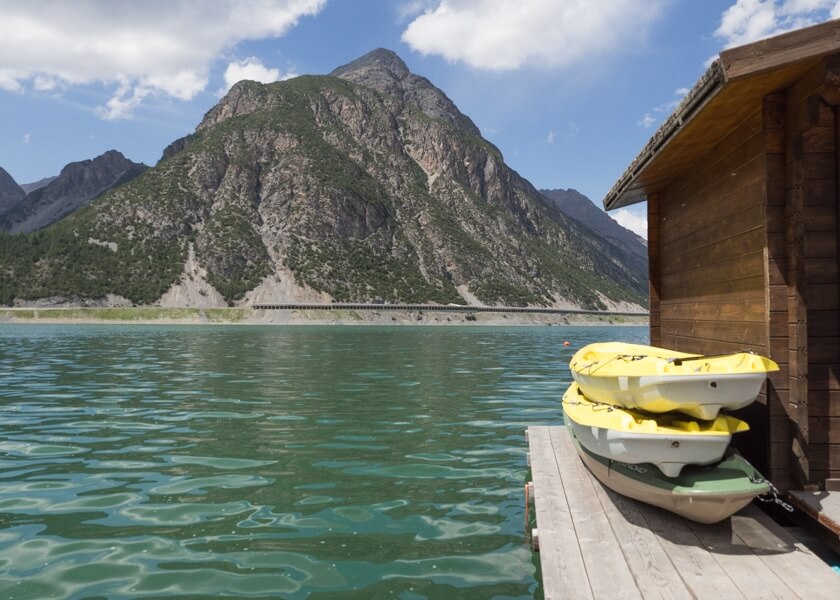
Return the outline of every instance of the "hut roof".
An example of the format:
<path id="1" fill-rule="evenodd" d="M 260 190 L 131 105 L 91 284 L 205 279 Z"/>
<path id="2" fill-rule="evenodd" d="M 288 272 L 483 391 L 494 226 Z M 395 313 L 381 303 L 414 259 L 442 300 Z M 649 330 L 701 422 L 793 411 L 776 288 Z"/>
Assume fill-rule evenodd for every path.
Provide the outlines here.
<path id="1" fill-rule="evenodd" d="M 762 100 L 767 94 L 786 88 L 826 56 L 840 52 L 840 18 L 724 51 L 693 87 L 674 112 L 660 127 L 614 185 L 603 201 L 606 210 L 645 201 L 648 195 L 660 190 L 689 169 L 749 115 L 760 109 Z"/>

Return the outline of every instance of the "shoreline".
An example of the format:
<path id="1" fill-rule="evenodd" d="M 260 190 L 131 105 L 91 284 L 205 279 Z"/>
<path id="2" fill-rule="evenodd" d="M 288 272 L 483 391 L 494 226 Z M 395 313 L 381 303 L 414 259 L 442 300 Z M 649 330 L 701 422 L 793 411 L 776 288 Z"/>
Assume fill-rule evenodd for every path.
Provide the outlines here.
<path id="1" fill-rule="evenodd" d="M 273 310 L 242 308 L 178 308 L 144 307 L 119 308 L 87 307 L 83 308 L 0 308 L 0 324 L 120 324 L 156 325 L 364 325 L 499 326 L 573 326 L 584 325 L 647 326 L 649 321 L 647 315 L 633 316 L 606 313 L 597 315 L 522 313 L 423 311 L 393 311 L 333 309 L 303 310 Z"/>

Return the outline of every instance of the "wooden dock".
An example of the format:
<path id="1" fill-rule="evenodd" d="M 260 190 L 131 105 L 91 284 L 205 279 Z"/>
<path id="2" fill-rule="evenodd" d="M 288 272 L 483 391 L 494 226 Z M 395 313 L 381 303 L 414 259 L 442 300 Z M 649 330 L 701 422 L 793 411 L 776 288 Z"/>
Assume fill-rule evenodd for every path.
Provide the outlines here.
<path id="1" fill-rule="evenodd" d="M 663 510 L 620 496 L 598 483 L 581 462 L 565 427 L 539 426 L 527 430 L 543 588 L 545 599 L 640 598 L 733 599 L 737 598 L 840 599 L 840 575 L 785 529 L 753 505 L 723 522 L 713 525 L 699 525 Z"/>

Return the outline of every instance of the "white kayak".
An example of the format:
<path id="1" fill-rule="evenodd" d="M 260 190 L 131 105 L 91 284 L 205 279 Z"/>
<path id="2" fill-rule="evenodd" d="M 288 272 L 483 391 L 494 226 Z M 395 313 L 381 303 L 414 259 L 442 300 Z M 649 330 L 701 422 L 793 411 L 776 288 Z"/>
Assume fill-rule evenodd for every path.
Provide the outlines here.
<path id="1" fill-rule="evenodd" d="M 570 361 L 571 374 L 587 398 L 592 401 L 656 413 L 678 411 L 699 419 L 710 420 L 716 418 L 721 409 L 736 410 L 747 406 L 757 398 L 768 372 L 779 370 L 776 363 L 760 355 L 744 352 L 710 356 L 688 354 L 656 347 L 616 342 L 590 344 L 579 350 Z"/>
<path id="2" fill-rule="evenodd" d="M 680 414 L 668 414 L 653 416 L 614 406 L 594 403 L 585 398 L 576 383 L 572 383 L 563 397 L 564 419 L 581 445 L 594 454 L 609 459 L 631 464 L 649 463 L 656 466 L 666 477 L 678 477 L 685 465 L 711 465 L 721 460 L 731 440 L 732 434 L 749 430 L 747 422 L 723 414 L 710 421 L 697 421 Z"/>

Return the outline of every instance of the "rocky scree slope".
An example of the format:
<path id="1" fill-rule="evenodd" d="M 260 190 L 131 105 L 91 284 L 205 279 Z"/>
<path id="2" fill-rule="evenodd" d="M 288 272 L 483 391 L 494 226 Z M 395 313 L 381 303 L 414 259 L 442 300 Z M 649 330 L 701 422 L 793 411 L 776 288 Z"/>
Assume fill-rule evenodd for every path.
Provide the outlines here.
<path id="1" fill-rule="evenodd" d="M 115 293 L 139 303 L 152 303 L 181 277 L 188 250 L 192 249 L 208 280 L 229 303 L 241 302 L 247 292 L 273 279 L 292 276 L 298 285 L 329 295 L 335 301 L 464 303 L 475 300 L 486 304 L 567 306 L 600 309 L 619 303 L 645 304 L 647 274 L 627 263 L 622 251 L 563 214 L 502 161 L 501 155 L 447 97 L 424 78 L 413 75 L 395 53 L 379 49 L 325 76 L 306 76 L 266 85 L 247 81 L 237 83 L 205 117 L 194 133 L 169 145 L 158 165 L 129 183 L 109 193 L 19 247 L 11 261 L 0 261 L 0 301 L 49 294 L 80 296 Z M 64 245 L 64 256 L 49 252 L 49 243 Z M 0 238 L 0 258 L 7 255 L 2 246 L 19 235 Z M 72 269 L 74 277 L 58 277 Z"/>

